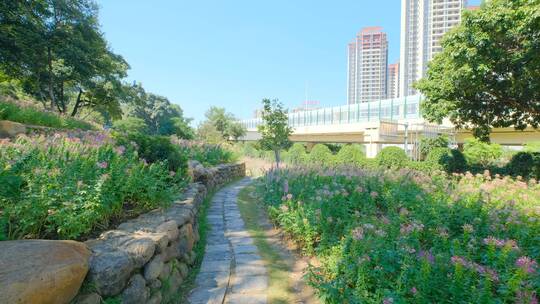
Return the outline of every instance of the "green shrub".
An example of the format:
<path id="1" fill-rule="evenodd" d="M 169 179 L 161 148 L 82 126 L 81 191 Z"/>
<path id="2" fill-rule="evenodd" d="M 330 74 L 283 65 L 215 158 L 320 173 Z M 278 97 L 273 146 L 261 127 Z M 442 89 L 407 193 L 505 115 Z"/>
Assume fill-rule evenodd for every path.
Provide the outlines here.
<path id="1" fill-rule="evenodd" d="M 307 159 L 307 156 L 305 148 L 303 144 L 298 143 L 294 143 L 291 148 L 287 151 L 286 158 L 284 154 L 284 160 L 285 158 L 288 163 L 295 165 L 297 165 L 305 163 Z"/>
<path id="2" fill-rule="evenodd" d="M 234 161 L 233 153 L 229 150 L 225 149 L 219 145 L 210 145 L 202 144 L 195 146 L 191 147 L 187 152 L 190 158 L 198 161 L 206 166 L 215 166 L 220 164 L 229 163 Z"/>
<path id="3" fill-rule="evenodd" d="M 17 122 L 24 124 L 54 128 L 63 129 L 72 129 L 91 130 L 95 129 L 92 125 L 86 122 L 69 117 L 61 116 L 55 113 L 38 110 L 32 107 L 22 106 L 8 102 L 0 101 L 0 120 L 7 120 Z"/>
<path id="4" fill-rule="evenodd" d="M 429 173 L 433 172 L 435 170 L 443 170 L 441 166 L 439 165 L 424 161 L 416 161 L 412 160 L 407 163 L 406 167 L 414 170 Z"/>
<path id="5" fill-rule="evenodd" d="M 404 150 L 398 147 L 393 146 L 389 146 L 384 148 L 377 154 L 376 159 L 378 166 L 385 168 L 390 168 L 397 169 L 405 167 L 408 163 L 409 159 Z"/>
<path id="6" fill-rule="evenodd" d="M 309 161 L 314 164 L 325 165 L 330 165 L 333 163 L 333 159 L 334 157 L 331 151 L 326 145 L 322 144 L 316 144 L 312 149 L 309 154 Z"/>
<path id="7" fill-rule="evenodd" d="M 187 162 L 188 158 L 185 152 L 171 142 L 170 138 L 165 136 L 155 136 L 136 133 L 133 133 L 126 136 L 121 136 L 117 137 L 118 143 L 128 146 L 132 141 L 135 145 L 140 158 L 150 163 L 165 162 L 168 166 L 169 170 L 181 175 L 185 175 L 187 171 Z"/>
<path id="8" fill-rule="evenodd" d="M 143 119 L 132 117 L 127 117 L 127 118 L 119 120 L 113 122 L 113 130 L 123 133 L 132 134 L 132 133 L 147 134 L 149 133 L 148 127 L 144 121 Z"/>
<path id="9" fill-rule="evenodd" d="M 513 176 L 520 176 L 524 178 L 533 178 L 540 179 L 540 152 L 519 152 L 514 155 L 510 161 L 506 166 L 507 173 Z"/>
<path id="10" fill-rule="evenodd" d="M 475 138 L 471 139 L 466 139 L 464 146 L 464 154 L 467 161 L 469 165 L 479 165 L 483 167 L 487 167 L 495 164 L 498 159 L 502 156 L 503 150 L 501 146 L 497 144 L 492 144 L 481 141 Z"/>
<path id="11" fill-rule="evenodd" d="M 436 148 L 444 148 L 448 147 L 449 143 L 449 141 L 448 136 L 444 135 L 440 135 L 438 136 L 433 138 L 427 137 L 421 138 L 419 148 L 422 160 L 423 159 L 425 159 L 429 153 L 431 151 Z"/>
<path id="12" fill-rule="evenodd" d="M 466 169 L 466 161 L 463 155 L 459 150 L 447 148 L 435 148 L 430 151 L 427 156 L 425 162 L 434 167 L 445 171 L 449 173 L 460 172 L 464 172 Z"/>
<path id="13" fill-rule="evenodd" d="M 188 159 L 197 161 L 206 166 L 216 166 L 216 165 L 234 162 L 238 157 L 237 153 L 233 153 L 233 147 L 225 144 L 207 144 L 203 142 L 197 141 L 180 139 L 174 136 L 171 139 L 174 145 L 181 150 L 183 154 L 187 155 Z"/>
<path id="14" fill-rule="evenodd" d="M 359 166 L 365 165 L 366 159 L 362 146 L 355 144 L 351 145 L 345 145 L 340 149 L 335 158 L 336 164 L 340 165 L 347 164 L 351 164 Z"/>
<path id="15" fill-rule="evenodd" d="M 540 152 L 540 141 L 532 141 L 534 142 L 529 142 L 525 144 L 524 148 L 524 152 Z"/>
<path id="16" fill-rule="evenodd" d="M 531 153 L 523 152 L 519 152 L 515 154 L 507 165 L 507 171 L 510 175 L 515 176 L 521 176 L 527 179 L 531 174 L 533 170 L 534 162 L 533 157 Z"/>

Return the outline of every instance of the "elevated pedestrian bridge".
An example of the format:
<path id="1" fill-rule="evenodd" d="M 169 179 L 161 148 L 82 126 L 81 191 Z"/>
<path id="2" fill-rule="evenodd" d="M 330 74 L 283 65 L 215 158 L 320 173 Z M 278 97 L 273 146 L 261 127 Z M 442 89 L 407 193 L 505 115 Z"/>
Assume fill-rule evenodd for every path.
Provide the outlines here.
<path id="1" fill-rule="evenodd" d="M 471 137 L 470 131 L 464 130 L 456 131 L 450 122 L 444 122 L 440 125 L 429 123 L 423 119 L 420 111 L 421 95 L 416 95 L 399 98 L 349 105 L 308 110 L 288 114 L 288 123 L 293 129 L 291 141 L 313 143 L 358 143 L 366 145 L 366 155 L 373 158 L 384 145 L 400 145 L 408 150 L 411 156 L 417 154 L 420 137 L 435 137 L 441 134 L 447 134 L 454 145 L 463 143 L 465 138 Z M 535 130 L 516 131 L 511 128 L 497 129 L 492 133 L 492 141 L 505 145 L 521 145 L 526 142 L 540 139 L 540 133 Z M 250 141 L 258 140 L 260 135 L 256 128 L 262 123 L 262 118 L 254 118 L 240 121 L 247 128 L 247 133 L 243 140 Z"/>

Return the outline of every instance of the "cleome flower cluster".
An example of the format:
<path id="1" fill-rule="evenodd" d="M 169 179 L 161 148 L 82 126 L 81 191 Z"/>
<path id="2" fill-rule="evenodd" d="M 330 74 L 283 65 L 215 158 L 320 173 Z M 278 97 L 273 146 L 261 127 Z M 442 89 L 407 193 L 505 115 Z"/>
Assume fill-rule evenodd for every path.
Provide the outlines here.
<path id="1" fill-rule="evenodd" d="M 267 206 L 271 218 L 299 244 L 306 254 L 317 256 L 321 266 L 311 268 L 308 277 L 326 303 L 537 303 L 540 289 L 540 275 L 537 262 L 540 257 L 540 186 L 536 180 L 513 179 L 508 177 L 493 176 L 488 172 L 476 175 L 468 173 L 449 176 L 443 173 L 427 175 L 421 172 L 402 169 L 385 171 L 343 168 L 335 169 L 294 167 L 286 169 L 270 171 L 258 181 L 258 194 Z"/>
<path id="2" fill-rule="evenodd" d="M 114 140 L 106 133 L 89 132 L 54 133 L 50 136 L 20 136 L 15 140 L 4 139 L 0 144 L 0 230 L 0 239 L 49 238 L 77 239 L 89 234 L 95 229 L 107 228 L 111 222 L 121 217 L 131 216 L 169 203 L 177 192 L 182 189 L 188 177 L 172 174 L 166 164 L 161 162 L 149 163 L 138 156 L 134 142 L 128 146 L 116 145 Z"/>

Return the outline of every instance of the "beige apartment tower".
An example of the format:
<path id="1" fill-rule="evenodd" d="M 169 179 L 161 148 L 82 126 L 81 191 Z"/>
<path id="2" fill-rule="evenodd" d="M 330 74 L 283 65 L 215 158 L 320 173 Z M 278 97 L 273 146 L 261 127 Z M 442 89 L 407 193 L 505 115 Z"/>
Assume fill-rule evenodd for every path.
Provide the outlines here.
<path id="1" fill-rule="evenodd" d="M 387 80 L 388 46 L 387 35 L 383 32 L 381 27 L 366 27 L 361 30 L 353 41 L 348 44 L 348 104 L 354 104 L 385 99 L 387 94 Z"/>
<path id="2" fill-rule="evenodd" d="M 412 84 L 424 76 L 427 68 L 427 64 L 433 57 L 437 53 L 441 51 L 440 40 L 447 31 L 460 22 L 462 10 L 466 8 L 467 4 L 467 0 L 401 0 L 401 24 L 400 47 L 400 73 L 399 96 L 406 96 L 417 94 L 412 85 Z"/>
<path id="3" fill-rule="evenodd" d="M 387 98 L 395 98 L 399 97 L 399 62 L 397 62 L 393 64 L 389 64 L 388 69 L 388 74 L 387 93 Z"/>

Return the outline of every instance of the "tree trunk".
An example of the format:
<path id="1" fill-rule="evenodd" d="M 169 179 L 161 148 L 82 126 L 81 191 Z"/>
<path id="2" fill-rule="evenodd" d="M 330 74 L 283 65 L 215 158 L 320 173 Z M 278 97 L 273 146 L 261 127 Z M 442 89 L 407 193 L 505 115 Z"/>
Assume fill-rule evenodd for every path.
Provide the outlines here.
<path id="1" fill-rule="evenodd" d="M 52 66 L 52 58 L 51 49 L 52 48 L 48 47 L 48 66 L 49 72 L 48 70 L 49 75 L 48 88 L 49 96 L 51 100 L 51 108 L 54 108 L 55 104 L 57 107 L 59 111 L 60 109 L 56 102 L 54 94 L 54 88 Z"/>
<path id="2" fill-rule="evenodd" d="M 71 116 L 73 117 L 77 114 L 79 106 L 80 106 L 81 101 L 81 97 L 83 92 L 81 88 L 79 88 L 79 91 L 76 102 L 72 111 Z"/>
<path id="3" fill-rule="evenodd" d="M 64 83 L 65 82 L 61 81 L 60 88 L 60 104 L 62 109 L 62 113 L 65 113 L 66 111 L 66 105 L 64 97 Z"/>
<path id="4" fill-rule="evenodd" d="M 278 150 L 274 150 L 276 164 L 276 168 L 279 169 L 280 161 L 280 151 Z"/>

